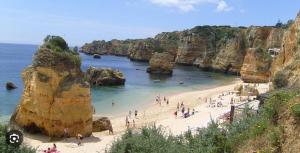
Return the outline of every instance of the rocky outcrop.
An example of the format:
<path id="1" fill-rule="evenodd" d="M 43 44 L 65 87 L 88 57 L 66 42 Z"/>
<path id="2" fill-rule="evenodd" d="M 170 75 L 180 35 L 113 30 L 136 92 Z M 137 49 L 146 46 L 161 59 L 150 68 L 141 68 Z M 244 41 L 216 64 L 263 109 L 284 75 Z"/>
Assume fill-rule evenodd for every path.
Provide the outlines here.
<path id="1" fill-rule="evenodd" d="M 140 61 L 149 61 L 149 60 L 154 52 L 158 45 L 158 42 L 155 40 L 151 38 L 147 38 L 149 39 L 141 40 L 136 40 L 131 43 L 128 50 L 129 52 L 128 56 L 131 60 Z"/>
<path id="2" fill-rule="evenodd" d="M 113 130 L 112 125 L 110 121 L 107 117 L 102 117 L 98 118 L 93 118 L 93 132 L 100 132 L 104 131 L 109 130 L 110 133 L 113 133 Z"/>
<path id="3" fill-rule="evenodd" d="M 91 85 L 102 86 L 107 86 L 120 85 L 124 85 L 125 83 L 125 79 L 123 73 L 117 70 L 115 70 L 108 68 L 101 68 L 89 67 L 86 72 L 85 76 L 87 80 Z"/>
<path id="4" fill-rule="evenodd" d="M 102 57 L 98 54 L 94 54 L 93 57 L 93 58 L 100 59 Z"/>
<path id="5" fill-rule="evenodd" d="M 80 57 L 75 53 L 69 50 L 67 45 L 61 37 L 53 36 L 48 36 L 35 54 L 32 65 L 28 67 L 22 72 L 22 76 L 24 84 L 24 90 L 19 105 L 17 106 L 16 111 L 11 120 L 25 129 L 30 130 L 34 129 L 47 135 L 53 137 L 60 137 L 64 135 L 64 129 L 67 128 L 70 136 L 75 136 L 78 134 L 85 136 L 91 135 L 92 131 L 92 109 L 90 87 L 88 83 L 83 81 L 83 74 L 80 69 Z"/>
<path id="6" fill-rule="evenodd" d="M 272 59 L 272 57 L 263 51 L 258 49 L 253 48 L 247 50 L 247 53 L 244 59 L 244 62 L 240 72 L 241 76 L 241 78 L 244 82 L 253 83 L 262 83 L 269 82 L 270 80 L 270 74 L 271 74 L 270 70 Z"/>
<path id="7" fill-rule="evenodd" d="M 149 63 L 150 65 L 150 66 L 147 70 L 148 73 L 155 74 L 164 74 L 171 75 L 173 71 L 174 65 L 174 56 L 168 53 L 160 53 L 156 52 L 151 58 Z"/>
<path id="8" fill-rule="evenodd" d="M 272 64 L 272 74 L 274 77 L 276 73 L 281 72 L 287 77 L 288 81 L 288 86 L 300 86 L 300 34 L 300 12 L 299 12 L 294 22 L 288 29 L 284 34 L 284 35 L 281 47 L 281 51 L 277 58 L 276 59 Z"/>
<path id="9" fill-rule="evenodd" d="M 12 90 L 17 88 L 17 87 L 14 83 L 10 82 L 7 82 L 6 85 L 6 89 L 8 90 Z"/>
<path id="10" fill-rule="evenodd" d="M 284 29 L 280 29 L 272 27 L 251 27 L 251 28 L 247 30 L 247 48 L 246 55 L 244 59 L 243 65 L 240 71 L 241 77 L 243 81 L 251 83 L 262 83 L 269 82 L 271 79 L 271 65 L 273 60 L 272 56 L 268 53 L 268 49 L 271 48 L 279 48 L 281 43 L 284 31 Z"/>

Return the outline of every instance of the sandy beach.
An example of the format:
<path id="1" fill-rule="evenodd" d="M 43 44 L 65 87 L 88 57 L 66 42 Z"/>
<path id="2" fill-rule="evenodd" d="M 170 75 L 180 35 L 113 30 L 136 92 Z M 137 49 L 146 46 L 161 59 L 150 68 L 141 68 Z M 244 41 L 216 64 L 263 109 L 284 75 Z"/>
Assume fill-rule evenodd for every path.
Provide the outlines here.
<path id="1" fill-rule="evenodd" d="M 162 101 L 161 105 L 155 102 L 144 110 L 139 110 L 137 118 L 134 117 L 134 110 L 132 110 L 132 114 L 129 120 L 132 128 L 132 121 L 135 120 L 135 128 L 139 128 L 148 125 L 155 124 L 158 126 L 162 126 L 169 132 L 176 135 L 180 134 L 190 129 L 192 130 L 201 127 L 205 127 L 212 120 L 210 119 L 216 120 L 217 118 L 230 111 L 230 104 L 225 104 L 221 107 L 217 107 L 211 108 L 206 100 L 210 98 L 216 98 L 225 92 L 233 91 L 235 86 L 242 83 L 239 79 L 229 84 L 204 90 L 185 92 L 167 97 L 169 100 L 169 105 Z M 111 118 L 114 131 L 114 135 L 109 135 L 108 131 L 95 133 L 90 137 L 83 140 L 83 145 L 79 146 L 75 143 L 77 142 L 75 138 L 70 138 L 65 140 L 49 142 L 49 138 L 45 136 L 30 135 L 26 134 L 24 139 L 24 143 L 36 148 L 40 151 L 49 147 L 54 143 L 57 145 L 58 150 L 64 153 L 90 153 L 105 152 L 106 148 L 108 150 L 113 141 L 122 135 L 126 129 L 125 122 L 125 116 Z M 183 102 L 186 109 L 195 110 L 195 114 L 187 118 L 183 118 L 181 113 L 179 110 L 177 118 L 174 113 L 177 109 L 177 105 Z M 225 97 L 224 101 L 231 101 Z"/>

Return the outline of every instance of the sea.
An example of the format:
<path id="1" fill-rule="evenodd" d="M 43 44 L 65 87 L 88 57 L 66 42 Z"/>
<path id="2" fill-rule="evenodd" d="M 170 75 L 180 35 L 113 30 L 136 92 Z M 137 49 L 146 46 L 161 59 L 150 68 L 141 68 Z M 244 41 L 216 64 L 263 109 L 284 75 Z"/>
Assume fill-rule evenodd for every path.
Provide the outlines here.
<path id="1" fill-rule="evenodd" d="M 225 84 L 234 80 L 236 76 L 219 73 L 209 72 L 203 71 L 198 68 L 191 66 L 176 65 L 173 71 L 173 75 L 169 76 L 151 75 L 145 72 L 149 64 L 145 62 L 130 61 L 127 57 L 122 57 L 106 55 L 101 57 L 101 59 L 95 59 L 91 56 L 80 54 L 82 61 L 82 70 L 85 71 L 90 66 L 111 68 L 121 70 L 125 76 L 126 81 L 124 86 L 102 87 L 92 87 L 91 92 L 92 98 L 92 102 L 95 108 L 97 114 L 110 117 L 128 112 L 130 110 L 143 109 L 151 103 L 154 103 L 156 96 L 168 96 L 179 93 L 197 90 L 201 90 Z M 23 84 L 21 76 L 21 71 L 32 63 L 32 58 L 39 45 L 9 44 L 0 43 L 0 121 L 7 121 L 19 102 L 23 89 Z M 6 90 L 6 82 L 12 81 L 18 88 L 10 91 Z M 115 103 L 114 107 L 111 103 Z"/>

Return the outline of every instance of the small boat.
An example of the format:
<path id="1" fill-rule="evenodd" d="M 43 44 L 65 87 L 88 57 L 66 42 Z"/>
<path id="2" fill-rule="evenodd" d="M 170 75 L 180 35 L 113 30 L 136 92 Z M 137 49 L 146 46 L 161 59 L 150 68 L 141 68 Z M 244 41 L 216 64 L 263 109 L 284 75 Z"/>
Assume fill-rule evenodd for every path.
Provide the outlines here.
<path id="1" fill-rule="evenodd" d="M 184 84 L 184 82 L 180 81 L 182 82 L 179 82 L 180 85 Z"/>

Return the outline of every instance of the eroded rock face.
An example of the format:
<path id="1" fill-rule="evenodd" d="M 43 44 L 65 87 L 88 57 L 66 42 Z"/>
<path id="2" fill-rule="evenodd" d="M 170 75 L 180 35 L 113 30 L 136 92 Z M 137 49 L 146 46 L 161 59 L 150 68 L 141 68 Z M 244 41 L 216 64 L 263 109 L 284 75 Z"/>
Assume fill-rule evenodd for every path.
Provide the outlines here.
<path id="1" fill-rule="evenodd" d="M 90 82 L 91 85 L 102 86 L 107 86 L 120 85 L 124 85 L 125 83 L 125 78 L 122 72 L 108 68 L 101 68 L 89 67 L 85 75 L 88 82 Z"/>
<path id="2" fill-rule="evenodd" d="M 83 81 L 83 74 L 80 69 L 80 60 L 79 56 L 66 50 L 59 52 L 54 51 L 51 47 L 48 46 L 46 41 L 38 50 L 34 56 L 33 65 L 28 67 L 22 72 L 22 76 L 24 84 L 24 90 L 19 104 L 16 109 L 16 111 L 11 120 L 20 126 L 28 130 L 32 130 L 34 129 L 47 135 L 54 137 L 60 137 L 64 135 L 64 129 L 68 128 L 70 136 L 75 136 L 79 133 L 84 136 L 89 136 L 92 132 L 92 113 L 91 96 L 89 84 Z M 75 61 L 79 57 L 79 63 Z"/>
<path id="3" fill-rule="evenodd" d="M 113 133 L 113 130 L 112 125 L 110 121 L 107 117 L 97 117 L 99 118 L 94 118 L 93 121 L 93 132 L 100 132 L 104 131 L 109 130 L 110 133 Z"/>
<path id="4" fill-rule="evenodd" d="M 159 43 L 155 40 L 151 38 L 147 38 L 149 39 L 141 40 L 136 40 L 131 43 L 128 50 L 129 50 L 129 54 L 128 56 L 131 60 L 142 61 L 149 61 L 158 44 Z"/>
<path id="5" fill-rule="evenodd" d="M 254 48 L 246 50 L 248 51 L 244 59 L 244 62 L 240 72 L 242 80 L 245 82 L 252 83 L 262 83 L 269 82 L 270 80 L 270 73 L 271 75 L 270 69 L 272 60 L 270 56 L 266 54 L 263 50 L 260 50 L 260 51 Z"/>
<path id="6" fill-rule="evenodd" d="M 299 12 L 294 22 L 284 34 L 284 35 L 281 47 L 281 51 L 277 58 L 276 59 L 272 64 L 272 74 L 273 76 L 280 71 L 286 75 L 289 82 L 288 86 L 300 86 L 300 12 Z"/>
<path id="7" fill-rule="evenodd" d="M 156 52 L 151 58 L 149 63 L 150 65 L 150 66 L 147 70 L 148 73 L 155 74 L 164 74 L 171 75 L 173 71 L 174 65 L 174 56 L 173 56 L 168 53 L 158 53 Z"/>
<path id="8" fill-rule="evenodd" d="M 241 77 L 243 81 L 251 83 L 265 83 L 270 81 L 271 79 L 271 66 L 273 59 L 269 53 L 268 54 L 268 49 L 271 48 L 280 48 L 280 46 L 282 39 L 284 31 L 283 29 L 271 27 L 252 27 L 247 30 L 247 47 L 246 53 L 242 67 L 240 71 Z"/>

